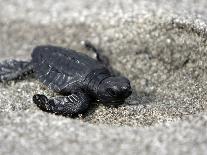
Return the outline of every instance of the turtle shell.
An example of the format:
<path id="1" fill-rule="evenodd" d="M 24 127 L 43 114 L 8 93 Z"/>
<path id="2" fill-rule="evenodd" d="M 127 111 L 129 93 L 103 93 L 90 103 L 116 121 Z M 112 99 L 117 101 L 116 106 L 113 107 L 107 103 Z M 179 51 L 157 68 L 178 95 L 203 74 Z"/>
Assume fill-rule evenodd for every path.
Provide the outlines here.
<path id="1" fill-rule="evenodd" d="M 80 87 L 80 85 L 84 83 L 84 81 L 88 75 L 92 73 L 94 74 L 96 73 L 92 71 L 107 71 L 107 70 L 104 66 L 104 65 L 92 58 L 82 53 L 80 53 L 70 49 L 67 49 L 55 46 L 48 45 L 46 46 L 39 46 L 34 49 L 32 55 L 32 62 L 34 66 L 34 70 L 37 77 L 40 81 L 51 89 L 57 92 L 62 92 L 66 93 L 71 91 L 72 87 L 77 86 L 75 87 Z"/>

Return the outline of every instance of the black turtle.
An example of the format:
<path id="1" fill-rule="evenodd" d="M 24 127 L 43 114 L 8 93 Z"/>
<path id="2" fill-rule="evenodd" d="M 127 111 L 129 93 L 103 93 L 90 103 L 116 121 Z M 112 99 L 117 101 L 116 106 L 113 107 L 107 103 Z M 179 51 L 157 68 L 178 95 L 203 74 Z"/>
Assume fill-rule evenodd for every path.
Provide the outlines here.
<path id="1" fill-rule="evenodd" d="M 108 64 L 106 59 L 100 55 L 100 51 L 95 48 L 90 42 L 85 42 L 86 47 L 93 50 L 96 54 L 97 60 L 94 59 L 82 53 L 77 52 L 73 50 L 55 46 L 50 45 L 42 46 L 38 46 L 33 50 L 32 55 L 32 61 L 27 61 L 7 60 L 1 63 L 0 64 L 0 81 L 2 82 L 21 78 L 28 74 L 33 73 L 35 74 L 38 80 L 51 89 L 58 93 L 62 94 L 63 96 L 56 97 L 49 99 L 44 95 L 39 94 L 33 95 L 33 102 L 41 109 L 45 111 L 52 112 L 57 114 L 68 115 L 80 114 L 86 111 L 89 105 L 89 103 L 95 100 L 104 103 L 109 103 L 113 105 L 117 105 L 123 102 L 131 93 L 131 88 L 129 80 L 127 78 L 119 76 L 120 77 L 113 76 L 109 69 L 107 68 Z"/>

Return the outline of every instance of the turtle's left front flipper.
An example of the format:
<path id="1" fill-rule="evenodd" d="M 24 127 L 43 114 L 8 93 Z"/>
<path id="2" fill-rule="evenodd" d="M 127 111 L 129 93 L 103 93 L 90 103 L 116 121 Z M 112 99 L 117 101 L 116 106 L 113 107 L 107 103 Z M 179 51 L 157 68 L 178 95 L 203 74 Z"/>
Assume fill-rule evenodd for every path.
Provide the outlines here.
<path id="1" fill-rule="evenodd" d="M 87 110 L 89 105 L 90 99 L 87 95 L 81 92 L 82 93 L 72 94 L 68 96 L 55 97 L 50 99 L 48 99 L 45 95 L 37 94 L 33 96 L 33 101 L 41 110 L 50 112 L 66 116 L 71 116 L 83 113 L 84 112 Z"/>
<path id="2" fill-rule="evenodd" d="M 111 74 L 111 75 L 116 76 L 122 75 L 119 73 L 119 71 L 113 69 L 113 68 L 110 64 L 109 58 L 104 55 L 103 54 L 102 48 L 101 50 L 99 47 L 99 49 L 94 46 L 90 41 L 83 41 L 82 43 L 85 47 L 86 49 L 91 50 L 96 54 L 96 57 L 97 61 L 98 61 L 104 65 L 109 71 Z"/>
<path id="3" fill-rule="evenodd" d="M 12 80 L 19 79 L 23 78 L 24 76 L 29 74 L 33 72 L 33 64 L 32 66 L 31 62 L 25 61 L 9 60 L 6 60 L 0 63 L 0 82 L 8 81 Z"/>

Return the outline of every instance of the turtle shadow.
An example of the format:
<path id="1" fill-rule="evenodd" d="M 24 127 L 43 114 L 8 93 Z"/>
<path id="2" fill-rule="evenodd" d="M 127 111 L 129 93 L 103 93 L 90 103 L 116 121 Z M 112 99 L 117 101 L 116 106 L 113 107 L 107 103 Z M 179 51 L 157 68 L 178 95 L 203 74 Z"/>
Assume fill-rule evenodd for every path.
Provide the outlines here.
<path id="1" fill-rule="evenodd" d="M 138 91 L 134 89 L 133 92 L 133 93 L 126 101 L 124 105 L 132 106 L 132 105 L 134 106 L 143 105 L 145 106 L 153 103 L 156 99 L 155 93 L 154 92 Z"/>

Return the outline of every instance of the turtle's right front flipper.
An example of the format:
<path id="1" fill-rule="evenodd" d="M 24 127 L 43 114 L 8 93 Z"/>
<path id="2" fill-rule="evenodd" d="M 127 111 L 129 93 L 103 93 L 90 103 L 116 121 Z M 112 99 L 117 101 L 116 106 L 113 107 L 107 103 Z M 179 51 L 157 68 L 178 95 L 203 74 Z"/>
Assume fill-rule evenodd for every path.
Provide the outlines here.
<path id="1" fill-rule="evenodd" d="M 50 99 L 48 99 L 45 95 L 37 94 L 33 96 L 33 101 L 41 110 L 46 111 L 53 113 L 62 115 L 67 116 L 73 116 L 85 112 L 88 108 L 90 100 L 89 96 L 81 92 L 80 93 L 74 94 L 72 94 L 68 96 L 55 97 Z"/>
<path id="2" fill-rule="evenodd" d="M 9 60 L 6 60 L 0 63 L 0 82 L 8 81 L 12 80 L 19 79 L 23 78 L 24 76 L 29 74 L 33 72 L 33 64 L 32 66 L 31 62 L 25 61 Z"/>

